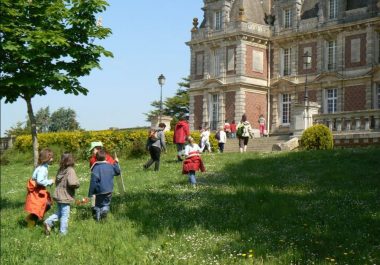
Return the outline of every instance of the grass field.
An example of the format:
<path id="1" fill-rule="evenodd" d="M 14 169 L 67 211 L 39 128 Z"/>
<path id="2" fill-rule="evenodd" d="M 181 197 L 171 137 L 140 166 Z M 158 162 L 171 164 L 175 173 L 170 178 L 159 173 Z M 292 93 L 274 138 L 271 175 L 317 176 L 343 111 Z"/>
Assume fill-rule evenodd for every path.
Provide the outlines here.
<path id="1" fill-rule="evenodd" d="M 26 192 L 25 185 L 33 170 L 31 163 L 15 162 L 1 167 L 1 264 L 211 264 L 380 264 L 380 149 L 348 149 L 344 150 L 261 154 L 256 153 L 238 154 L 207 154 L 203 156 L 208 172 L 196 175 L 199 183 L 195 190 L 188 185 L 186 176 L 181 175 L 181 164 L 174 161 L 175 153 L 164 154 L 160 172 L 142 171 L 142 165 L 148 157 L 124 160 L 120 162 L 127 190 L 124 196 L 115 191 L 111 207 L 111 213 L 105 222 L 97 223 L 92 219 L 88 205 L 72 207 L 68 236 L 60 236 L 56 229 L 50 237 L 45 236 L 41 224 L 33 229 L 27 229 L 23 220 L 26 215 L 23 209 Z M 80 199 L 87 195 L 89 180 L 89 171 L 87 162 L 79 162 L 76 167 L 81 184 L 76 196 Z M 51 177 L 57 171 L 56 162 L 49 170 Z"/>

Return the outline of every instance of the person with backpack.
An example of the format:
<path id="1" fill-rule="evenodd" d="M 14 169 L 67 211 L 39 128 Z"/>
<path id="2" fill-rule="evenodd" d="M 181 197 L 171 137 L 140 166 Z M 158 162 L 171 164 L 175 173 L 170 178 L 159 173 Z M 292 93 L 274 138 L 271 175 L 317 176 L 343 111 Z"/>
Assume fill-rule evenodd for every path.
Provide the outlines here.
<path id="1" fill-rule="evenodd" d="M 92 209 L 93 218 L 97 221 L 99 221 L 106 218 L 108 213 L 110 210 L 111 201 L 114 187 L 114 177 L 121 174 L 119 164 L 118 158 L 115 156 L 115 163 L 111 164 L 106 161 L 106 153 L 104 149 L 100 149 L 96 154 L 96 158 L 97 160 L 94 164 L 91 170 L 91 176 L 89 189 L 88 193 L 88 197 L 92 199 L 93 202 Z"/>
<path id="2" fill-rule="evenodd" d="M 220 154 L 221 152 L 222 154 L 224 150 L 224 146 L 227 140 L 227 135 L 225 131 L 224 132 L 224 128 L 225 127 L 221 126 L 215 136 L 218 141 L 218 146 Z"/>
<path id="3" fill-rule="evenodd" d="M 151 158 L 145 163 L 143 167 L 144 169 L 148 169 L 154 162 L 155 164 L 154 170 L 159 172 L 160 161 L 161 151 L 166 151 L 166 147 L 165 136 L 164 131 L 166 127 L 165 123 L 160 123 L 157 129 L 154 129 L 150 130 L 146 145 L 147 149 L 149 150 L 150 156 Z"/>
<path id="4" fill-rule="evenodd" d="M 253 138 L 253 131 L 251 126 L 247 118 L 246 114 L 244 114 L 243 113 L 242 118 L 237 127 L 237 136 L 239 140 L 239 147 L 240 153 L 246 152 L 249 139 L 249 138 Z"/>

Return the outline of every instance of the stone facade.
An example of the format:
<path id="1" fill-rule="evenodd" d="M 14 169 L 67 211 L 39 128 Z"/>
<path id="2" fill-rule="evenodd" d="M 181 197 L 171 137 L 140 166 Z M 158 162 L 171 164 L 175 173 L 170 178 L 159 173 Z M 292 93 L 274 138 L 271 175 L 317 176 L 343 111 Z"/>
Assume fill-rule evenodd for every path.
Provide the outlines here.
<path id="1" fill-rule="evenodd" d="M 204 18 L 200 25 L 194 19 L 191 40 L 186 44 L 191 48 L 190 124 L 192 129 L 197 129 L 200 125 L 209 126 L 213 131 L 227 120 L 239 121 L 245 112 L 250 122 L 257 128 L 258 115 L 263 114 L 268 122 L 267 128 L 270 133 L 292 133 L 292 107 L 298 104 L 312 102 L 319 106 L 318 115 L 333 115 L 339 120 L 339 112 L 343 118 L 346 112 L 359 111 L 368 111 L 360 120 L 378 119 L 374 111 L 380 109 L 380 1 L 372 0 L 349 1 L 345 0 L 311 0 L 307 1 L 295 0 L 204 0 Z M 305 62 L 306 54 L 310 55 L 310 62 Z M 334 119 L 332 128 L 336 128 L 338 122 Z M 374 122 L 369 122 L 369 128 L 375 128 Z"/>

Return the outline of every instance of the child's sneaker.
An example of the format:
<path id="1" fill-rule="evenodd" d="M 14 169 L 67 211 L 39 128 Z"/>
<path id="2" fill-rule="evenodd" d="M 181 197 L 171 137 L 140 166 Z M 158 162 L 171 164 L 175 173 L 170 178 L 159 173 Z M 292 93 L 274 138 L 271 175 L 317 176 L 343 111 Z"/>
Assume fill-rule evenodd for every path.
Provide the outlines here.
<path id="1" fill-rule="evenodd" d="M 51 228 L 47 223 L 44 223 L 45 230 L 45 234 L 48 236 L 49 234 L 50 236 Z"/>

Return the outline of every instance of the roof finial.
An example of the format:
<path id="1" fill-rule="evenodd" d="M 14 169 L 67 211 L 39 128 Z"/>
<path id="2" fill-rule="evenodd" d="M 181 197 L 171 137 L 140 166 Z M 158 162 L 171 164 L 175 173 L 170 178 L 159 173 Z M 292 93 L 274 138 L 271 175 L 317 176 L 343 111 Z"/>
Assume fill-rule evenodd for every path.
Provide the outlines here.
<path id="1" fill-rule="evenodd" d="M 195 32 L 198 31 L 198 18 L 193 18 L 193 22 L 192 25 L 193 23 L 193 27 L 191 31 L 191 32 Z"/>
<path id="2" fill-rule="evenodd" d="M 238 20 L 241 21 L 246 21 L 246 19 L 244 9 L 245 8 L 241 7 L 239 9 L 239 15 Z"/>

